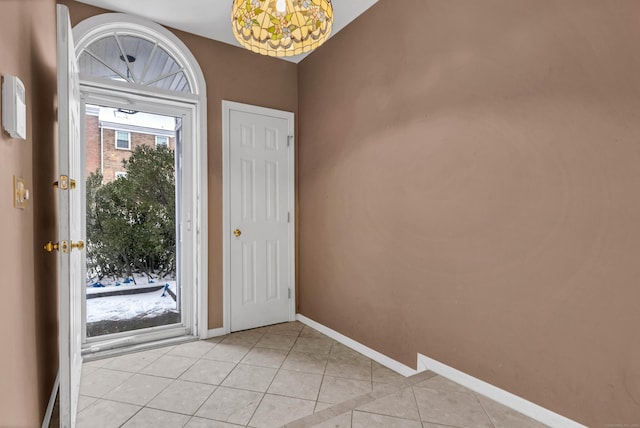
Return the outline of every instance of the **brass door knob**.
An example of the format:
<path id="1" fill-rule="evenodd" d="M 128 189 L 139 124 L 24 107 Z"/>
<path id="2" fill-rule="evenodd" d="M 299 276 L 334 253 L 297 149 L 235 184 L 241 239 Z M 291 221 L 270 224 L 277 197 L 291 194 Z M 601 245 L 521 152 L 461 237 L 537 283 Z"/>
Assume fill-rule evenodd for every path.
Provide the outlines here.
<path id="1" fill-rule="evenodd" d="M 53 243 L 50 241 L 44 245 L 45 252 L 46 251 L 50 253 L 59 249 L 59 244 L 57 243 Z"/>
<path id="2" fill-rule="evenodd" d="M 74 243 L 73 241 L 70 246 L 71 246 L 71 249 L 77 249 L 80 251 L 82 251 L 84 249 L 85 245 L 83 241 L 81 240 L 80 240 Z"/>
<path id="3" fill-rule="evenodd" d="M 234 236 L 237 237 L 241 236 L 242 232 L 239 229 L 235 229 L 233 232 Z"/>

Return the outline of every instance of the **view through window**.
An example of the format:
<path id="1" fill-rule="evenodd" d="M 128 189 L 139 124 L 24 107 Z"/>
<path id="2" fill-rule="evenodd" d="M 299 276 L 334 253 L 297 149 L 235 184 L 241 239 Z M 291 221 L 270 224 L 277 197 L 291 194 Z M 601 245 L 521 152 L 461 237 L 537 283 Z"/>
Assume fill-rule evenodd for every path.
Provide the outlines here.
<path id="1" fill-rule="evenodd" d="M 177 118 L 95 105 L 86 105 L 86 214 L 87 234 L 86 319 L 87 337 L 91 337 L 181 323 L 181 290 L 178 281 L 178 252 L 176 244 L 176 154 L 180 148 L 181 120 Z"/>

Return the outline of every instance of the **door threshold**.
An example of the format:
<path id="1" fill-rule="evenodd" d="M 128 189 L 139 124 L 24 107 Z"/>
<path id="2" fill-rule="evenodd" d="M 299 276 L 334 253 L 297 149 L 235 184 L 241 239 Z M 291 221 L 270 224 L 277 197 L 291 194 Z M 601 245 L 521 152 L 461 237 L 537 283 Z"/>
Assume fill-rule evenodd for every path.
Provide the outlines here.
<path id="1" fill-rule="evenodd" d="M 184 336 L 179 336 L 142 343 L 132 344 L 127 346 L 115 347 L 96 351 L 92 351 L 90 349 L 83 349 L 82 354 L 83 362 L 87 362 L 124 355 L 137 352 L 144 351 L 196 341 L 200 339 L 198 336 L 190 335 L 182 335 Z"/>

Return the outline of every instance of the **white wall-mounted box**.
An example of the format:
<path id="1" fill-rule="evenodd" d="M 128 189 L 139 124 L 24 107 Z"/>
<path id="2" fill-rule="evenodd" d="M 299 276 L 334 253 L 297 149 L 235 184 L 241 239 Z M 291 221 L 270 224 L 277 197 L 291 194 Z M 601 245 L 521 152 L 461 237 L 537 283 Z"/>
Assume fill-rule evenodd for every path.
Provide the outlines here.
<path id="1" fill-rule="evenodd" d="M 2 122 L 4 130 L 13 138 L 26 139 L 26 98 L 25 87 L 21 80 L 15 76 L 6 75 L 2 77 Z"/>

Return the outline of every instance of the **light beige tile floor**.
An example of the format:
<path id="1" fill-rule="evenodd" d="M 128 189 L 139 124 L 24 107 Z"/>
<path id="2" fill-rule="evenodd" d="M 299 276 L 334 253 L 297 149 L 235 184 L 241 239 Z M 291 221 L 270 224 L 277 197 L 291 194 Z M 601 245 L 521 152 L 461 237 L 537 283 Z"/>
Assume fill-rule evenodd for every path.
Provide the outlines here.
<path id="1" fill-rule="evenodd" d="M 431 373 L 424 373 L 405 378 L 297 321 L 231 334 L 223 337 L 168 347 L 85 363 L 83 367 L 77 428 L 143 427 L 168 428 L 278 427 L 285 425 L 293 427 L 405 427 L 440 428 L 444 427 L 541 428 L 540 424 L 458 385 Z"/>

